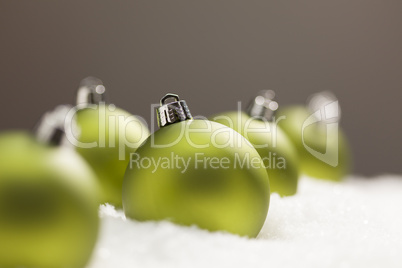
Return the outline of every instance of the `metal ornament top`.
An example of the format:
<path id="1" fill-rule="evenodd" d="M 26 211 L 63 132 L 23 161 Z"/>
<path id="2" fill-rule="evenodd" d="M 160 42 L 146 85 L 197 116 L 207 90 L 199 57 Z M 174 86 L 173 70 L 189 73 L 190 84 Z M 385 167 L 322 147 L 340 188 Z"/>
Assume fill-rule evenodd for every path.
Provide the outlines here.
<path id="1" fill-rule="evenodd" d="M 69 145 L 66 135 L 66 131 L 72 131 L 76 128 L 75 123 L 75 121 L 66 122 L 66 117 L 69 112 L 72 108 L 70 105 L 59 105 L 54 110 L 46 112 L 41 118 L 37 124 L 35 128 L 35 132 L 37 140 L 42 143 L 55 146 L 60 145 Z"/>
<path id="2" fill-rule="evenodd" d="M 263 119 L 270 121 L 272 120 L 276 110 L 278 109 L 278 103 L 274 100 L 275 96 L 275 92 L 272 90 L 263 90 L 259 92 L 259 93 L 250 104 L 247 110 L 248 114 L 252 117 Z"/>
<path id="3" fill-rule="evenodd" d="M 160 101 L 160 107 L 156 108 L 157 114 L 157 118 L 159 127 L 165 126 L 179 122 L 192 119 L 192 116 L 185 101 L 186 100 L 180 100 L 178 95 L 174 94 L 168 93 Z"/>
<path id="4" fill-rule="evenodd" d="M 318 122 L 325 123 L 332 123 L 339 122 L 341 118 L 341 110 L 338 99 L 332 92 L 328 91 L 324 91 L 311 95 L 307 102 L 307 106 L 310 112 L 314 114 L 317 118 Z"/>
<path id="5" fill-rule="evenodd" d="M 95 77 L 88 77 L 86 78 L 85 78 L 81 81 L 80 86 L 77 93 L 77 97 L 76 104 L 82 104 L 80 105 L 90 104 L 94 104 L 96 105 L 102 102 L 104 103 L 105 101 L 105 88 L 102 81 L 99 79 Z"/>

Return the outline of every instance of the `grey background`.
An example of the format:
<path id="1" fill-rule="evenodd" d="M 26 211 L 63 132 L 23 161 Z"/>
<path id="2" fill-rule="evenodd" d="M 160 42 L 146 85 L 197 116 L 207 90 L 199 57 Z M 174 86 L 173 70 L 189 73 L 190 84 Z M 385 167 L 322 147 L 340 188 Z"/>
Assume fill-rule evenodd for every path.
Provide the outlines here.
<path id="1" fill-rule="evenodd" d="M 231 0 L 115 1 L 107 0 L 85 1 L 28 1 L 0 0 L 0 129 L 29 129 L 44 111 L 62 103 L 72 103 L 80 80 L 89 75 L 97 76 L 103 80 L 108 90 L 110 100 L 119 106 L 150 121 L 150 103 L 156 103 L 166 92 L 175 92 L 188 101 L 193 114 L 207 116 L 217 112 L 235 109 L 238 100 L 247 103 L 257 90 L 269 88 L 277 90 L 279 104 L 303 103 L 308 95 L 323 90 L 332 90 L 339 97 L 343 110 L 343 126 L 350 140 L 355 157 L 355 173 L 369 175 L 388 173 L 402 173 L 402 129 L 400 117 L 402 113 L 402 1 L 332 0 L 247 1 Z"/>

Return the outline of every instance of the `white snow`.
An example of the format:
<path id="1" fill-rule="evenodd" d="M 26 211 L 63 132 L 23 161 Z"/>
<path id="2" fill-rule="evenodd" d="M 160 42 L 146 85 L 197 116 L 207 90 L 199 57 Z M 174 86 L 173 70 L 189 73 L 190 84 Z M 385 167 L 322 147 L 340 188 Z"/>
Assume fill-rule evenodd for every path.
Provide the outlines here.
<path id="1" fill-rule="evenodd" d="M 277 194 L 272 195 L 267 221 L 257 240 L 220 232 L 212 233 L 195 227 L 186 227 L 175 225 L 169 222 L 139 222 L 124 218 L 123 211 L 117 211 L 111 206 L 101 206 L 100 213 L 102 220 L 100 237 L 89 268 L 178 267 L 188 268 L 199 267 L 293 267 L 316 267 L 320 268 L 329 267 L 402 267 L 402 177 L 394 176 L 383 176 L 375 179 L 349 178 L 343 183 L 335 183 L 307 178 L 301 178 L 297 195 L 292 197 L 280 198 Z"/>

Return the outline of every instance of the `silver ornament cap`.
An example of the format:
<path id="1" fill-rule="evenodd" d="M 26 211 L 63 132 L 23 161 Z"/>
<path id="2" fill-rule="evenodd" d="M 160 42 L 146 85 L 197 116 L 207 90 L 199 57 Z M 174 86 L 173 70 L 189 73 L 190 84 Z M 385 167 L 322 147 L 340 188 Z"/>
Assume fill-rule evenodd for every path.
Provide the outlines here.
<path id="1" fill-rule="evenodd" d="M 263 119 L 270 121 L 272 120 L 275 113 L 278 108 L 278 103 L 274 100 L 275 96 L 275 92 L 272 90 L 261 90 L 258 94 L 253 100 L 250 104 L 247 109 L 247 113 L 252 117 Z"/>
<path id="2" fill-rule="evenodd" d="M 192 116 L 188 107 L 185 100 L 180 100 L 179 96 L 175 94 L 167 93 L 160 101 L 160 107 L 156 108 L 157 115 L 157 119 L 159 127 L 162 127 L 179 122 L 192 119 Z"/>
<path id="3" fill-rule="evenodd" d="M 59 145 L 66 145 L 70 144 L 67 139 L 66 135 L 66 131 L 73 131 L 74 127 L 75 121 L 66 121 L 67 115 L 72 108 L 72 106 L 68 105 L 59 105 L 53 110 L 45 113 L 41 118 L 37 124 L 35 128 L 35 132 L 37 140 L 42 143 L 56 146 Z"/>
<path id="4" fill-rule="evenodd" d="M 105 91 L 106 91 L 102 81 L 98 78 L 94 77 L 88 77 L 81 80 L 80 86 L 77 92 L 77 96 L 76 103 L 78 105 L 85 105 L 94 104 L 96 105 L 100 103 L 105 102 Z"/>
<path id="5" fill-rule="evenodd" d="M 307 102 L 307 106 L 310 111 L 315 115 L 320 122 L 326 123 L 330 123 L 339 122 L 341 118 L 341 110 L 338 99 L 335 94 L 329 91 L 324 91 L 317 93 L 310 96 Z"/>

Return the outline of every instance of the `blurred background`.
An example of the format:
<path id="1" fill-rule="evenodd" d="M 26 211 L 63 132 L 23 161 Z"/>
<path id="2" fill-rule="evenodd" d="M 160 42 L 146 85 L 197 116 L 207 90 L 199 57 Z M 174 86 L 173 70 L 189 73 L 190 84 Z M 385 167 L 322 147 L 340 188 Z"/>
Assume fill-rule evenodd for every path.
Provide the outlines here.
<path id="1" fill-rule="evenodd" d="M 188 102 L 193 115 L 206 115 L 236 109 L 238 100 L 245 106 L 259 89 L 276 89 L 279 105 L 303 103 L 310 94 L 324 90 L 331 90 L 339 97 L 342 108 L 342 125 L 349 138 L 354 154 L 355 173 L 368 176 L 387 173 L 402 173 L 402 104 L 402 2 L 398 0 L 310 0 L 298 1 L 214 0 L 192 1 L 185 0 L 155 1 L 151 0 L 116 1 L 107 0 L 31 1 L 0 0 L 0 130 L 13 129 L 30 129 L 43 112 L 61 103 L 72 103 L 80 80 L 89 75 L 96 76 L 102 79 L 108 91 L 109 101 L 150 121 L 150 103 L 157 103 L 166 92 L 175 92 Z"/>

